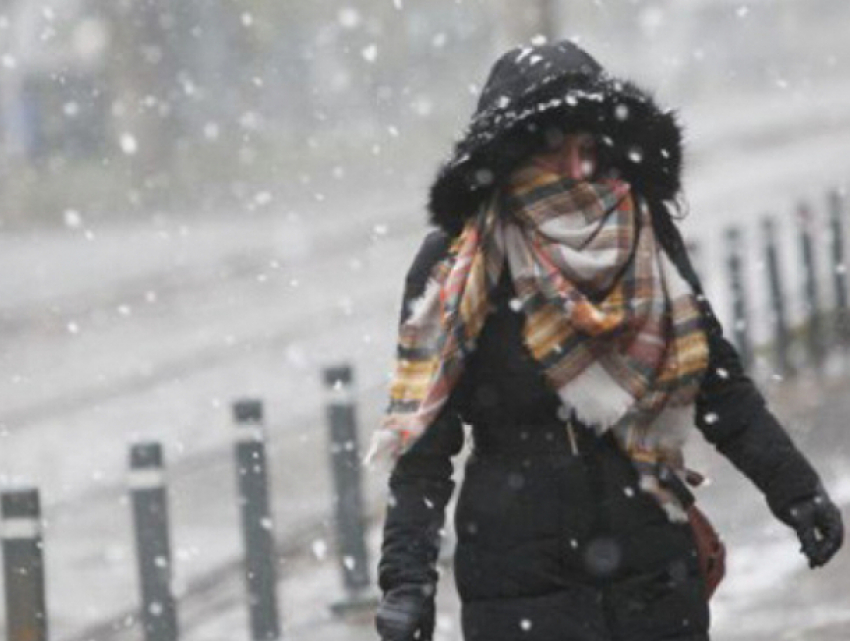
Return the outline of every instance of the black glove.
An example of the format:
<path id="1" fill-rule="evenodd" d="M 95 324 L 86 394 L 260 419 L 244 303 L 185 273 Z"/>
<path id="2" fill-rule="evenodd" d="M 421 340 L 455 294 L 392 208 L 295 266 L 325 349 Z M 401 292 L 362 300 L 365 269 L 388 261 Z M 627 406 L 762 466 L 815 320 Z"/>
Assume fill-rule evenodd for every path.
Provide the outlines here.
<path id="1" fill-rule="evenodd" d="M 841 512 L 831 500 L 824 490 L 820 489 L 813 497 L 795 502 L 779 514 L 780 519 L 795 530 L 800 541 L 802 553 L 808 558 L 809 565 L 812 569 L 825 565 L 840 548 L 843 542 L 844 530 Z"/>
<path id="2" fill-rule="evenodd" d="M 403 584 L 386 592 L 378 608 L 376 618 L 376 626 L 382 641 L 432 641 L 435 623 L 434 585 L 428 584 Z"/>

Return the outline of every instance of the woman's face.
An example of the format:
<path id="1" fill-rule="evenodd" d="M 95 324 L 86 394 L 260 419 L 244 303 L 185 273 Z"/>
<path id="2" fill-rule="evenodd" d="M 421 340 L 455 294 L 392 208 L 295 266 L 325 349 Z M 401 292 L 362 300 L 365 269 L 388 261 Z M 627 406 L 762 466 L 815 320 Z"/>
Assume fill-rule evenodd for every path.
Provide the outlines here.
<path id="1" fill-rule="evenodd" d="M 561 134 L 555 148 L 550 152 L 544 154 L 538 159 L 545 167 L 576 180 L 587 180 L 592 179 L 597 170 L 597 161 L 596 142 L 593 135 L 585 132 Z"/>

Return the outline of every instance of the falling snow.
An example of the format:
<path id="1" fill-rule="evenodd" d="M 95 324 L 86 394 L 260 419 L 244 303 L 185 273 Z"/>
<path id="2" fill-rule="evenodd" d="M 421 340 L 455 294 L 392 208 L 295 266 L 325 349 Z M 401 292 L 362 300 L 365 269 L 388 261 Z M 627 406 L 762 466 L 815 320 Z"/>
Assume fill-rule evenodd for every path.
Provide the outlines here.
<path id="1" fill-rule="evenodd" d="M 674 108 L 685 127 L 687 179 L 679 228 L 699 249 L 694 262 L 728 339 L 746 330 L 755 344 L 752 378 L 765 386 L 793 434 L 845 505 L 850 498 L 840 418 L 847 412 L 840 394 L 849 367 L 837 348 L 820 374 L 813 377 L 804 343 L 805 309 L 793 204 L 805 197 L 827 230 L 826 192 L 848 183 L 848 4 L 837 0 L 787 4 L 771 14 L 754 3 L 670 5 L 595 1 L 579 12 L 561 9 L 549 24 L 502 20 L 493 3 L 448 0 L 416 3 L 300 3 L 297 11 L 283 11 L 273 3 L 215 3 L 208 11 L 143 13 L 148 3 L 119 2 L 107 12 L 95 3 L 9 3 L 0 14 L 4 181 L 0 242 L 4 371 L 0 420 L 0 485 L 35 484 L 43 490 L 52 615 L 71 637 L 103 625 L 132 634 L 141 630 L 139 603 L 126 468 L 130 440 L 161 440 L 167 463 L 174 555 L 155 560 L 160 570 L 174 570 L 173 589 L 191 607 L 194 586 L 242 555 L 233 455 L 232 402 L 245 394 L 265 400 L 270 498 L 277 521 L 259 519 L 260 528 L 276 531 L 281 604 L 290 625 L 306 638 L 322 638 L 312 627 L 348 625 L 327 616 L 327 606 L 343 592 L 339 569 L 360 570 L 355 558 L 337 552 L 321 372 L 328 363 L 349 362 L 355 366 L 359 443 L 348 439 L 338 449 L 360 454 L 369 430 L 379 423 L 392 362 L 399 296 L 411 261 L 426 231 L 428 185 L 476 106 L 488 62 L 504 42 L 522 43 L 521 57 L 531 66 L 542 62 L 530 47 L 563 36 L 594 45 L 594 53 L 621 77 L 637 77 Z M 811 613 L 840 628 L 841 590 L 806 573 L 792 536 L 771 521 L 756 490 L 732 485 L 715 451 L 695 438 L 693 467 L 717 478 L 711 490 L 699 496 L 730 542 L 730 573 L 712 607 L 718 638 L 777 638 L 791 630 L 808 639 Z M 795 373 L 779 373 L 771 346 L 773 327 L 757 218 L 765 211 L 775 217 Z M 241 573 L 210 596 L 223 604 L 186 639 L 245 637 Z M 733 321 L 723 231 L 729 225 L 741 227 L 749 320 Z M 450 560 L 455 536 L 448 519 L 441 563 L 435 641 L 459 639 Z M 825 231 L 815 252 L 823 309 L 835 301 L 835 276 L 847 272 L 844 262 L 833 262 Z M 369 519 L 382 511 L 384 478 L 364 471 Z M 566 530 L 558 538 L 565 554 L 581 557 L 587 543 Z M 375 579 L 380 531 L 369 525 L 370 579 Z M 736 369 L 715 368 L 712 384 L 737 384 Z M 517 639 L 540 632 L 541 623 L 521 616 Z M 492 185 L 497 175 L 487 167 L 469 175 L 478 185 Z M 790 606 L 775 586 L 803 581 Z M 627 124 L 640 110 L 616 105 L 612 119 Z M 654 160 L 637 147 L 627 156 L 637 166 Z M 709 426 L 726 416 L 723 406 L 700 417 Z M 514 490 L 527 486 L 528 474 L 503 479 Z M 627 485 L 621 494 L 636 505 L 643 497 Z M 566 110 L 580 103 L 573 94 L 558 97 Z M 465 533 L 477 535 L 486 525 L 467 523 Z M 166 611 L 157 601 L 147 611 L 158 618 Z M 573 412 L 561 406 L 557 417 L 566 422 Z"/>
<path id="2" fill-rule="evenodd" d="M 378 56 L 378 46 L 375 44 L 370 44 L 361 50 L 361 54 L 364 59 L 368 62 L 372 63 L 376 61 Z"/>
<path id="3" fill-rule="evenodd" d="M 132 134 L 124 133 L 119 137 L 119 144 L 123 152 L 128 155 L 134 155 L 138 150 L 138 144 L 136 138 Z"/>

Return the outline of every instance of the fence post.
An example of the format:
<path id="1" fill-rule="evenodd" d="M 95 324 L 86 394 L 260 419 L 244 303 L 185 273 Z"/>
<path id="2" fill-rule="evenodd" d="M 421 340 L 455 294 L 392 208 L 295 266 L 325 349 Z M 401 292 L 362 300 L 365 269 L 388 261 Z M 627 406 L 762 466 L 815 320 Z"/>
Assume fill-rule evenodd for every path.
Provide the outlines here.
<path id="1" fill-rule="evenodd" d="M 280 632 L 276 588 L 277 577 L 273 525 L 269 504 L 268 478 L 263 409 L 262 401 L 253 399 L 244 399 L 235 402 L 232 407 L 235 429 L 235 452 L 245 554 L 244 569 L 248 594 L 251 632 L 253 641 L 266 641 L 280 638 Z"/>
<path id="2" fill-rule="evenodd" d="M 47 624 L 43 548 L 39 494 L 37 488 L 3 491 L 1 500 L 2 526 L 7 637 L 8 641 L 47 641 Z"/>
<path id="3" fill-rule="evenodd" d="M 145 442 L 131 445 L 129 482 L 132 500 L 137 554 L 142 600 L 141 617 L 146 641 L 175 641 L 179 638 L 176 605 L 172 590 L 172 559 L 170 546 L 169 523 L 162 448 L 158 442 Z"/>
<path id="4" fill-rule="evenodd" d="M 770 300 L 772 311 L 775 363 L 775 367 L 779 375 L 784 377 L 792 373 L 789 355 L 790 340 L 786 308 L 786 300 L 780 270 L 775 225 L 774 220 L 767 216 L 762 222 L 765 245 L 764 250 L 768 275 Z"/>
<path id="5" fill-rule="evenodd" d="M 817 271 L 812 234 L 812 227 L 814 223 L 812 211 L 804 202 L 798 206 L 798 219 L 800 238 L 800 247 L 804 273 L 804 293 L 808 317 L 806 334 L 810 361 L 817 369 L 821 366 L 825 351 L 825 347 L 818 290 Z"/>
<path id="6" fill-rule="evenodd" d="M 850 343 L 850 306 L 848 302 L 847 279 L 847 270 L 845 250 L 844 196 L 840 190 L 833 190 L 829 196 L 831 239 L 832 272 L 835 292 L 835 321 L 834 326 L 837 340 L 841 345 L 846 346 Z"/>
<path id="7" fill-rule="evenodd" d="M 752 349 L 750 337 L 750 330 L 742 261 L 742 242 L 740 229 L 730 228 L 726 230 L 727 252 L 727 266 L 730 283 L 730 289 L 732 297 L 733 327 L 734 340 L 744 368 L 749 369 L 752 364 Z"/>
<path id="8" fill-rule="evenodd" d="M 327 416 L 329 427 L 329 442 L 334 484 L 334 500 L 337 546 L 346 596 L 343 600 L 332 604 L 331 609 L 338 614 L 375 605 L 375 597 L 367 593 L 370 587 L 369 562 L 365 537 L 365 520 L 361 484 L 361 473 L 353 389 L 353 375 L 351 366 L 344 365 L 325 368 L 323 377 L 327 396 Z"/>

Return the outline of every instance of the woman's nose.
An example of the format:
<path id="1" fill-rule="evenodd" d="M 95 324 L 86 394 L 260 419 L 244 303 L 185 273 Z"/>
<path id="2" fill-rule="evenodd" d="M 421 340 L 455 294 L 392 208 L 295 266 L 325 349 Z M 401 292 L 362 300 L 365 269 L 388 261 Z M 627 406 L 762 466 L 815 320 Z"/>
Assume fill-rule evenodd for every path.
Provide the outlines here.
<path id="1" fill-rule="evenodd" d="M 566 164 L 567 173 L 570 178 L 576 180 L 583 180 L 586 176 L 585 160 L 583 157 L 580 145 L 576 144 L 570 144 L 567 151 Z"/>

